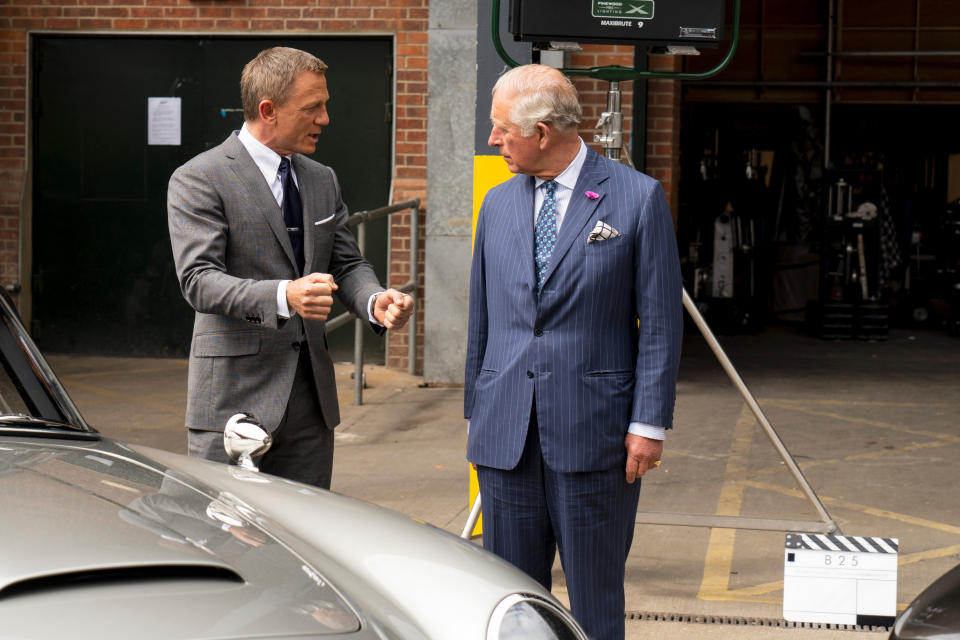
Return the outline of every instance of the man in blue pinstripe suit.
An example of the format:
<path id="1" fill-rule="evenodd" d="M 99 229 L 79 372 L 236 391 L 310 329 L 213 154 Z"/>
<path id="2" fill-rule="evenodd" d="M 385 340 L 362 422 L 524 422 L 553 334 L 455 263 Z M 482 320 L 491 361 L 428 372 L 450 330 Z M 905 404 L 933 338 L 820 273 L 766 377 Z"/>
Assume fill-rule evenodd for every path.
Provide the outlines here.
<path id="1" fill-rule="evenodd" d="M 469 421 L 467 458 L 477 467 L 484 517 L 483 546 L 523 569 L 549 589 L 554 556 L 559 548 L 572 610 L 593 640 L 624 638 L 624 568 L 632 539 L 642 475 L 660 461 L 665 430 L 671 428 L 682 333 L 682 285 L 672 219 L 659 182 L 589 150 L 576 131 L 582 115 L 575 88 L 558 70 L 539 65 L 527 65 L 507 71 L 494 86 L 489 145 L 497 147 L 512 172 L 520 174 L 486 194 L 477 222 L 470 288 L 469 330 L 465 380 L 465 416 Z"/>

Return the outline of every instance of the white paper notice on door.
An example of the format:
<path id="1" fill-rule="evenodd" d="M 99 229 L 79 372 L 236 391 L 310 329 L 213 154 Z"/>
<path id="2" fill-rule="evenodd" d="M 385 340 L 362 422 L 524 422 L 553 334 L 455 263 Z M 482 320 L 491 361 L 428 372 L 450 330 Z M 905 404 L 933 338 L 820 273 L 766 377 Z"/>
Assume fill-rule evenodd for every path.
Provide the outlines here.
<path id="1" fill-rule="evenodd" d="M 179 146 L 181 142 L 181 97 L 148 97 L 148 145 L 153 146 L 167 145 L 172 146 Z"/>

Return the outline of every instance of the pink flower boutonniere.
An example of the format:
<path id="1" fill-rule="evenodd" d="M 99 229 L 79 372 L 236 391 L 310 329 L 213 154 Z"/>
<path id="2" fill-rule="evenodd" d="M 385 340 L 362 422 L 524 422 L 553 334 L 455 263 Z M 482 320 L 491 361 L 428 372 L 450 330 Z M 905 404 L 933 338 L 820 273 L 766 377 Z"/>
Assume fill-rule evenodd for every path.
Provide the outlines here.
<path id="1" fill-rule="evenodd" d="M 596 200 L 600 197 L 598 193 L 589 190 L 585 192 L 586 197 L 587 197 L 592 200 Z"/>

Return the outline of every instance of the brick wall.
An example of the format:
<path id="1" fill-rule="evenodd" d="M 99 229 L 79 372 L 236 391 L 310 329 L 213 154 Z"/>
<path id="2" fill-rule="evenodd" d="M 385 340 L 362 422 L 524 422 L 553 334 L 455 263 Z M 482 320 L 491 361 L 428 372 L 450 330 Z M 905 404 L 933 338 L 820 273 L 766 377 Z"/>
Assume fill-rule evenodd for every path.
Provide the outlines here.
<path id="1" fill-rule="evenodd" d="M 421 204 L 418 214 L 417 297 L 417 332 L 416 373 L 423 372 L 424 265 L 427 146 L 428 0 L 381 0 L 395 7 L 416 5 L 418 21 L 414 27 L 412 19 L 400 20 L 397 35 L 397 54 L 396 69 L 397 83 L 395 168 L 393 202 L 400 202 L 419 197 Z M 391 279 L 390 286 L 401 286 L 410 280 L 411 225 L 410 210 L 393 215 L 391 224 L 390 267 Z M 408 368 L 408 332 L 388 332 L 386 362 L 388 367 L 402 369 Z"/>
<path id="2" fill-rule="evenodd" d="M 394 201 L 418 197 L 425 201 L 426 157 L 427 33 L 430 0 L 181 0 L 0 0 L 0 283 L 20 282 L 18 226 L 26 204 L 22 201 L 26 176 L 26 140 L 27 34 L 28 30 L 163 32 L 298 34 L 389 33 L 396 34 L 397 122 Z M 409 216 L 399 215 L 393 219 L 391 257 L 394 268 L 389 285 L 399 285 L 409 280 Z M 393 366 L 406 368 L 406 334 L 388 338 L 388 362 Z M 418 298 L 422 301 L 422 274 Z"/>
<path id="3" fill-rule="evenodd" d="M 675 222 L 677 217 L 679 172 L 680 87 L 678 81 L 665 79 L 649 79 L 648 84 L 646 133 L 647 137 L 646 162 L 646 173 L 662 182 Z M 580 131 L 583 139 L 599 153 L 603 153 L 602 147 L 593 143 L 595 134 L 602 133 L 595 125 L 606 107 L 609 82 L 591 79 L 583 76 L 572 76 L 580 95 L 584 113 Z M 633 68 L 634 50 L 633 46 L 606 45 L 583 45 L 583 50 L 571 55 L 569 65 L 574 68 L 616 65 Z M 623 115 L 624 149 L 628 148 L 632 126 L 632 113 L 634 81 L 620 82 L 621 108 Z M 650 71 L 680 71 L 680 61 L 676 56 L 650 55 L 648 63 Z"/>
<path id="4" fill-rule="evenodd" d="M 398 287 L 410 282 L 411 222 L 411 209 L 393 214 L 392 221 L 390 254 L 391 266 L 391 285 Z M 424 339 L 423 318 L 424 302 L 423 293 L 425 254 L 425 229 L 426 219 L 425 210 L 422 204 L 417 212 L 418 246 L 417 257 L 418 271 L 417 278 L 418 286 L 417 303 L 416 372 L 423 373 L 423 351 Z M 388 332 L 388 348 L 386 365 L 391 368 L 406 369 L 409 361 L 408 356 L 408 328 L 397 332 Z M 411 192 L 394 196 L 395 203 L 412 198 L 420 198 L 423 203 L 423 195 Z"/>
<path id="5" fill-rule="evenodd" d="M 19 281 L 19 227 L 21 200 L 24 189 L 24 177 L 26 134 L 25 102 L 26 94 L 25 70 L 26 66 L 26 36 L 24 30 L 12 30 L 4 16 L 15 7 L 0 7 L 0 72 L 0 286 Z"/>
<path id="6" fill-rule="evenodd" d="M 678 213 L 679 199 L 678 190 L 680 175 L 680 165 L 679 150 L 681 89 L 679 81 L 668 79 L 652 79 L 648 81 L 647 124 L 647 157 L 646 168 L 648 174 L 660 180 L 665 191 L 676 224 Z M 648 66 L 651 71 L 666 72 L 681 71 L 681 60 L 680 56 L 655 55 L 649 57 Z"/>

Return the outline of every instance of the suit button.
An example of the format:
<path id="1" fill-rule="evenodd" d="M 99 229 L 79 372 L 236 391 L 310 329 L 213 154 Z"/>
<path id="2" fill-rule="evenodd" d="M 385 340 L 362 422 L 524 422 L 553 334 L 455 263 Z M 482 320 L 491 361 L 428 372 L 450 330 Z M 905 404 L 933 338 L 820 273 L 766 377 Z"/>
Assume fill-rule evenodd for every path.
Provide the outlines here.
<path id="1" fill-rule="evenodd" d="M 528 378 L 532 378 L 534 377 L 534 373 L 528 370 L 526 374 Z"/>
<path id="2" fill-rule="evenodd" d="M 293 350 L 298 351 L 300 350 L 300 343 L 298 342 L 293 342 L 292 345 Z"/>
<path id="3" fill-rule="evenodd" d="M 542 336 L 544 332 L 543 331 L 541 328 L 537 328 L 534 332 L 534 335 L 538 337 Z"/>

